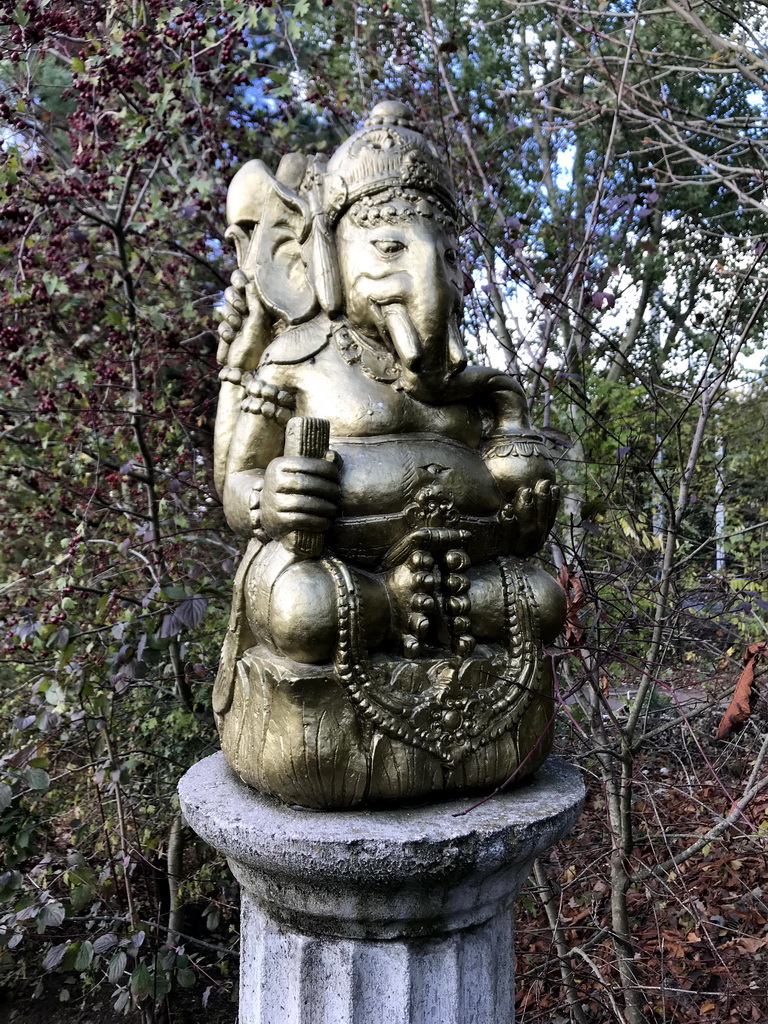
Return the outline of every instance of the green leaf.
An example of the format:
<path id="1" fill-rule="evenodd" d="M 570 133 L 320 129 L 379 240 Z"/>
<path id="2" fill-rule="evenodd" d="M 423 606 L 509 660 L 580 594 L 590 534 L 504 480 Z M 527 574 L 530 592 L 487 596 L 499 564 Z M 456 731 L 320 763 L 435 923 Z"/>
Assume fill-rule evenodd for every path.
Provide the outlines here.
<path id="1" fill-rule="evenodd" d="M 606 510 L 607 504 L 606 500 L 601 495 L 582 503 L 580 511 L 582 520 L 591 520 Z"/>
<path id="2" fill-rule="evenodd" d="M 178 970 L 176 973 L 178 984 L 183 988 L 192 988 L 196 983 L 196 972 L 190 968 L 184 968 Z"/>
<path id="3" fill-rule="evenodd" d="M 45 696 L 46 702 L 55 707 L 64 703 L 65 699 L 64 691 L 58 681 L 53 681 L 46 691 Z"/>
<path id="4" fill-rule="evenodd" d="M 122 990 L 114 1005 L 114 1009 L 118 1012 L 126 1011 L 130 1004 L 130 994 L 128 990 Z"/>
<path id="5" fill-rule="evenodd" d="M 162 969 L 155 972 L 153 979 L 152 992 L 154 999 L 158 1001 L 164 998 L 171 991 L 171 981 Z"/>
<path id="6" fill-rule="evenodd" d="M 113 933 L 105 933 L 104 935 L 100 936 L 94 941 L 93 946 L 94 953 L 98 955 L 102 955 L 116 945 L 118 941 L 117 936 Z"/>
<path id="7" fill-rule="evenodd" d="M 48 774 L 45 770 L 38 768 L 27 768 L 24 774 L 27 782 L 31 789 L 42 792 L 47 791 L 50 784 L 50 778 Z"/>
<path id="8" fill-rule="evenodd" d="M 70 944 L 68 941 L 52 947 L 48 951 L 42 962 L 42 966 L 44 970 L 53 970 L 60 964 L 64 957 Z"/>
<path id="9" fill-rule="evenodd" d="M 53 296 L 57 294 L 69 294 L 70 290 L 66 281 L 51 272 L 44 272 L 42 276 L 43 283 L 49 296 Z"/>
<path id="10" fill-rule="evenodd" d="M 111 983 L 118 983 L 124 975 L 127 965 L 127 955 L 123 950 L 119 950 L 111 959 L 108 968 L 108 978 Z"/>
<path id="11" fill-rule="evenodd" d="M 95 373 L 77 364 L 72 371 L 72 377 L 75 382 L 86 388 L 90 388 L 95 379 Z"/>
<path id="12" fill-rule="evenodd" d="M 66 915 L 65 909 L 61 903 L 57 902 L 49 902 L 43 906 L 37 918 L 38 922 L 45 927 L 57 927 L 62 924 L 65 919 Z"/>
<path id="13" fill-rule="evenodd" d="M 132 994 L 137 1001 L 140 1001 L 147 997 L 152 991 L 152 979 L 149 970 L 145 964 L 139 964 L 132 972 L 130 980 L 130 989 Z"/>
<path id="14" fill-rule="evenodd" d="M 207 608 L 207 599 L 198 595 L 183 601 L 176 610 L 175 615 L 181 623 L 189 628 L 195 628 L 200 624 Z"/>
<path id="15" fill-rule="evenodd" d="M 72 889 L 69 896 L 73 911 L 77 913 L 83 910 L 90 903 L 94 896 L 94 890 L 90 885 L 84 884 L 79 884 Z"/>
<path id="16" fill-rule="evenodd" d="M 4 783 L 0 783 L 0 813 L 11 805 L 13 795 L 11 787 Z"/>
<path id="17" fill-rule="evenodd" d="M 71 659 L 71 650 L 75 645 L 69 645 L 70 631 L 66 626 L 62 626 L 51 638 L 49 646 L 57 650 L 63 650 L 64 652 L 61 657 L 60 663 L 62 666 L 68 663 Z M 70 650 L 70 654 L 67 657 L 66 650 Z"/>
<path id="18" fill-rule="evenodd" d="M 92 963 L 94 955 L 94 945 L 89 941 L 85 939 L 80 945 L 74 964 L 74 969 L 81 972 L 86 970 Z"/>
<path id="19" fill-rule="evenodd" d="M 160 951 L 158 959 L 161 966 L 165 971 L 171 970 L 174 966 L 176 964 L 177 956 L 175 949 L 168 947 L 163 947 Z"/>
<path id="20" fill-rule="evenodd" d="M 7 871 L 0 874 L 0 900 L 5 901 L 13 898 L 22 885 L 23 877 L 21 873 L 17 871 Z"/>

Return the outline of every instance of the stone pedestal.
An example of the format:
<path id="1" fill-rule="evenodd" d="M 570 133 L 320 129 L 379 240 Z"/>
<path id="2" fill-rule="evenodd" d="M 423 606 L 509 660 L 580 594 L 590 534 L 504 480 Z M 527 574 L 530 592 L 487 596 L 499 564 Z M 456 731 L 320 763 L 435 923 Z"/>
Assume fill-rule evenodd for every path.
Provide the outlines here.
<path id="1" fill-rule="evenodd" d="M 512 1024 L 514 1018 L 513 902 L 536 857 L 557 842 L 574 825 L 585 793 L 578 771 L 560 758 L 551 758 L 525 783 L 461 816 L 476 800 L 469 798 L 418 807 L 370 811 L 321 812 L 285 806 L 244 786 L 217 753 L 192 767 L 179 783 L 181 806 L 188 824 L 209 844 L 224 854 L 242 887 L 240 1024 Z"/>

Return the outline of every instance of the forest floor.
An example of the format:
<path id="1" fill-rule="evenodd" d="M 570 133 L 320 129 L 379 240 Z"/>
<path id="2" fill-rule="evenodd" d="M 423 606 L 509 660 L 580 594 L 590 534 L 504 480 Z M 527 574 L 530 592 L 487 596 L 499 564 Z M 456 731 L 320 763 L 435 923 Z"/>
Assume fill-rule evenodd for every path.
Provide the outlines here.
<path id="1" fill-rule="evenodd" d="M 0 1024 L 143 1024 L 142 1014 L 137 1010 L 124 1015 L 115 1011 L 109 992 L 96 993 L 84 1002 L 80 1000 L 62 1003 L 58 998 L 59 985 L 53 991 L 36 1000 L 9 1001 L 4 1004 L 0 1000 Z M 207 1008 L 202 1008 L 199 991 L 182 990 L 173 994 L 169 1002 L 167 1015 L 161 1024 L 233 1024 L 237 1016 L 237 1009 L 229 1002 L 211 1000 Z"/>
<path id="2" fill-rule="evenodd" d="M 628 894 L 635 968 L 647 1001 L 648 1024 L 767 1024 L 768 1010 L 768 792 L 761 793 L 730 829 L 662 877 L 647 877 L 647 869 L 665 860 L 710 831 L 731 811 L 751 772 L 768 729 L 768 672 L 764 672 L 753 692 L 752 716 L 744 729 L 721 742 L 714 735 L 732 696 L 740 664 L 732 662 L 715 671 L 704 684 L 696 671 L 682 666 L 673 683 L 662 690 L 647 723 L 651 730 L 674 725 L 637 755 L 634 763 L 633 840 L 630 864 L 639 877 Z M 617 1021 L 613 998 L 621 988 L 611 934 L 611 882 L 605 850 L 609 834 L 605 794 L 596 766 L 587 758 L 582 765 L 589 792 L 583 814 L 574 831 L 545 858 L 546 872 L 560 905 L 559 921 L 567 947 L 578 952 L 567 960 L 573 988 L 590 1024 Z M 517 905 L 516 926 L 517 979 L 517 1024 L 545 1024 L 569 1018 L 551 933 L 530 878 Z M 620 719 L 631 689 L 617 687 L 610 695 L 610 709 Z"/>

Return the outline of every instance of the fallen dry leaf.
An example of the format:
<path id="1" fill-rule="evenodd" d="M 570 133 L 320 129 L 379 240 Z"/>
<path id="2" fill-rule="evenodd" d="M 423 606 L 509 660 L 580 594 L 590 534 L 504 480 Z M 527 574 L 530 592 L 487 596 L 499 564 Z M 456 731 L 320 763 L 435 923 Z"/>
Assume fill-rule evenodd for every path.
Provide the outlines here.
<path id="1" fill-rule="evenodd" d="M 573 648 L 580 648 L 585 632 L 585 628 L 579 618 L 579 612 L 587 603 L 587 595 L 581 578 L 564 563 L 558 572 L 557 581 L 565 593 L 567 605 L 567 613 L 564 631 L 567 646 Z"/>
<path id="2" fill-rule="evenodd" d="M 768 935 L 761 937 L 744 937 L 737 940 L 735 944 L 738 949 L 746 953 L 754 953 L 764 948 L 768 947 Z"/>
<path id="3" fill-rule="evenodd" d="M 747 648 L 744 658 L 744 666 L 737 682 L 733 697 L 717 729 L 716 738 L 722 741 L 744 726 L 751 713 L 751 701 L 757 657 L 765 656 L 768 651 L 768 643 L 762 641 L 751 645 Z"/>

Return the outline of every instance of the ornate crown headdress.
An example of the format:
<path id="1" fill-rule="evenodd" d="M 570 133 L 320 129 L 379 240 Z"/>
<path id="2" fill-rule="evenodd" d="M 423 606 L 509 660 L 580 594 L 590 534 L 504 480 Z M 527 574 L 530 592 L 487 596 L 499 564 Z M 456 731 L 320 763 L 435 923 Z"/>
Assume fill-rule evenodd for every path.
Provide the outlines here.
<path id="1" fill-rule="evenodd" d="M 344 142 L 329 160 L 324 178 L 324 205 L 326 214 L 331 224 L 337 222 L 341 215 L 363 197 L 374 195 L 388 188 L 406 188 L 433 196 L 443 203 L 452 217 L 456 217 L 456 202 L 452 179 L 446 165 L 434 145 L 425 138 L 417 128 L 411 111 L 405 104 L 395 101 L 382 101 L 374 107 L 363 128 Z"/>

